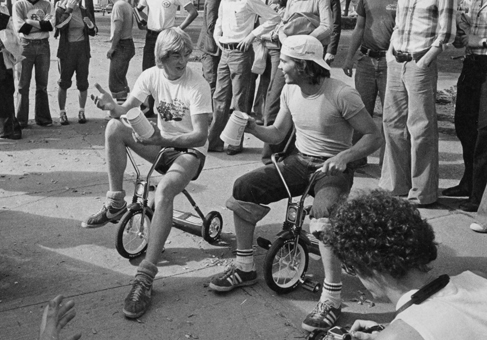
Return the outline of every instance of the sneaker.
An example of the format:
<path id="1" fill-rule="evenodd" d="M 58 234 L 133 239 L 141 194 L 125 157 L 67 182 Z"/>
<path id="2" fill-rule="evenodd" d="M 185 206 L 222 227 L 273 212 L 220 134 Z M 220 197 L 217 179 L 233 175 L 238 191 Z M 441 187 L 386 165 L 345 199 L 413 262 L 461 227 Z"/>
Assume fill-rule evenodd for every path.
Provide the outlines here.
<path id="1" fill-rule="evenodd" d="M 315 308 L 311 313 L 307 315 L 305 319 L 302 323 L 302 328 L 307 331 L 311 332 L 317 330 L 325 330 L 325 331 L 334 326 L 334 325 L 341 314 L 341 307 L 335 308 L 328 300 L 324 302 L 319 302 Z"/>
<path id="2" fill-rule="evenodd" d="M 96 228 L 101 227 L 105 225 L 109 222 L 115 223 L 119 221 L 122 216 L 124 215 L 127 210 L 127 206 L 126 201 L 122 208 L 116 209 L 110 206 L 106 207 L 105 203 L 98 213 L 91 215 L 89 218 L 82 222 L 81 226 L 84 228 Z"/>
<path id="3" fill-rule="evenodd" d="M 78 118 L 78 123 L 81 124 L 85 124 L 87 121 L 86 117 L 85 119 L 85 115 L 84 111 L 79 111 Z"/>
<path id="4" fill-rule="evenodd" d="M 62 112 L 60 115 L 60 124 L 63 125 L 69 125 L 69 122 L 67 116 L 65 112 Z"/>
<path id="5" fill-rule="evenodd" d="M 257 273 L 255 270 L 248 272 L 243 271 L 237 268 L 234 263 L 227 267 L 225 271 L 217 277 L 213 278 L 209 285 L 210 289 L 217 291 L 225 292 L 233 290 L 234 288 L 253 285 L 253 284 L 257 283 Z"/>
<path id="6" fill-rule="evenodd" d="M 473 223 L 470 225 L 470 229 L 476 232 L 483 233 L 487 233 L 487 226 L 485 226 L 479 223 Z"/>
<path id="7" fill-rule="evenodd" d="M 138 318 L 144 314 L 148 308 L 150 303 L 152 290 L 152 286 L 136 278 L 129 293 L 125 299 L 124 304 L 123 312 L 126 317 L 132 319 Z"/>

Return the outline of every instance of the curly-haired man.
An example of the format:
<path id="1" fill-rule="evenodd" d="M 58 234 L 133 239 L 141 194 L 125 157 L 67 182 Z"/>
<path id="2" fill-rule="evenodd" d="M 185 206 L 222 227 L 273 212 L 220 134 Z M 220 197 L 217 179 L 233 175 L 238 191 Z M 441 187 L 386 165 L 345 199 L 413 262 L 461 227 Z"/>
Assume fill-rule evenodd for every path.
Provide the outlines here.
<path id="1" fill-rule="evenodd" d="M 423 302 L 419 304 L 410 304 L 414 299 L 412 295 L 435 279 L 430 272 L 430 263 L 437 258 L 437 246 L 433 229 L 421 216 L 418 210 L 410 203 L 379 190 L 360 195 L 341 205 L 330 219 L 331 227 L 326 230 L 323 239 L 324 243 L 330 246 L 349 274 L 357 275 L 367 289 L 375 296 L 388 298 L 397 308 L 396 316 L 390 325 L 380 333 L 368 334 L 360 331 L 377 324 L 372 321 L 357 320 L 351 328 L 355 339 L 406 339 L 410 340 L 431 339 L 481 339 L 487 334 L 487 324 L 484 319 L 487 312 L 487 280 L 468 271 L 452 277 L 443 276 L 444 283 Z"/>

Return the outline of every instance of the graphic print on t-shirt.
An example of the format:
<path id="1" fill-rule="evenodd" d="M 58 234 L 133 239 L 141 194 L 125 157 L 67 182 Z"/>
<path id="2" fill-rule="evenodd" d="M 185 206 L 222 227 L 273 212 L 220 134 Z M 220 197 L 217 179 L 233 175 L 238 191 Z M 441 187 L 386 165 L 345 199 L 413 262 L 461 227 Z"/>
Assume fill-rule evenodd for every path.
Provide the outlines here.
<path id="1" fill-rule="evenodd" d="M 156 108 L 162 120 L 167 121 L 181 121 L 185 115 L 189 110 L 180 100 L 176 99 L 172 103 L 168 103 L 163 101 L 160 101 Z"/>

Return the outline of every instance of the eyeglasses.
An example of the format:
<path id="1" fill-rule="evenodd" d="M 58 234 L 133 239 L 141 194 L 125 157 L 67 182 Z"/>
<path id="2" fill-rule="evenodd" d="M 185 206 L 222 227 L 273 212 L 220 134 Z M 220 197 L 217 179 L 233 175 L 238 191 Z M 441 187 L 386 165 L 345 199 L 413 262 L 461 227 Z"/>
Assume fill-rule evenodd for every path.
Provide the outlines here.
<path id="1" fill-rule="evenodd" d="M 342 267 L 343 269 L 348 275 L 355 276 L 357 275 L 357 273 L 354 267 L 350 265 L 345 265 L 347 264 L 342 263 Z"/>

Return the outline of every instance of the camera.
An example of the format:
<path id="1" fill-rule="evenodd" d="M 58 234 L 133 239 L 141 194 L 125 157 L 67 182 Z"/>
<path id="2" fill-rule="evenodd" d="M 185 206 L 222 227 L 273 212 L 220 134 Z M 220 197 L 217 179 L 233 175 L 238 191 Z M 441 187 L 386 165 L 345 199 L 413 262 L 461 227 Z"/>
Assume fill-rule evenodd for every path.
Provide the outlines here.
<path id="1" fill-rule="evenodd" d="M 327 335 L 325 339 L 328 340 L 352 340 L 352 336 L 345 328 L 337 326 L 333 327 L 334 328 L 329 329 Z"/>

